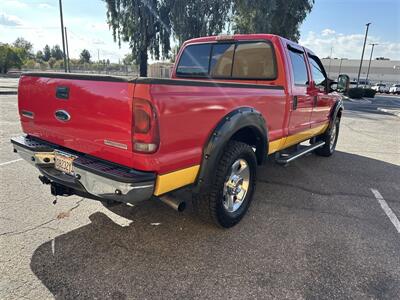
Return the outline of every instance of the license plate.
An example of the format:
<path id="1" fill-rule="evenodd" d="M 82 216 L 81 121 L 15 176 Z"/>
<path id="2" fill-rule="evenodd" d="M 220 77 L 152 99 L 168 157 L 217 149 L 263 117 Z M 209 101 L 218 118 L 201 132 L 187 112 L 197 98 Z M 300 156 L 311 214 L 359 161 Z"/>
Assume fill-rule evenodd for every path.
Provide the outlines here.
<path id="1" fill-rule="evenodd" d="M 70 175 L 74 174 L 73 166 L 73 162 L 76 158 L 77 157 L 63 152 L 55 151 L 54 161 L 55 165 L 54 164 L 55 168 L 56 169 Z"/>

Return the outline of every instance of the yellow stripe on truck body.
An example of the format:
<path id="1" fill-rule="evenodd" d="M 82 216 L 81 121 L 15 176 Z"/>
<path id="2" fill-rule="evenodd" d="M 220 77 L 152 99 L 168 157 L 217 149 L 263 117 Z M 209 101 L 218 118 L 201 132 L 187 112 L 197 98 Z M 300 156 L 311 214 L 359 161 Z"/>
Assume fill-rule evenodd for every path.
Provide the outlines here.
<path id="1" fill-rule="evenodd" d="M 196 165 L 191 167 L 183 169 L 178 170 L 173 172 L 157 176 L 155 190 L 154 195 L 158 196 L 164 194 L 168 192 L 190 184 L 195 182 L 198 172 L 200 168 L 200 165 Z"/>
<path id="2" fill-rule="evenodd" d="M 197 177 L 201 165 L 196 165 L 190 167 L 178 170 L 170 173 L 159 175 L 157 176 L 155 190 L 153 195 L 158 196 L 177 189 L 190 184 L 194 183 Z M 273 153 L 291 146 L 306 140 L 312 137 L 320 134 L 324 132 L 328 126 L 328 123 L 323 125 L 313 128 L 307 130 L 287 137 L 276 140 L 269 143 L 269 154 Z"/>
<path id="3" fill-rule="evenodd" d="M 312 128 L 306 130 L 277 140 L 275 140 L 269 143 L 269 149 L 268 154 L 271 154 L 289 147 L 291 146 L 299 143 L 325 132 L 329 124 L 330 123 L 325 123 L 327 124 L 322 125 Z"/>

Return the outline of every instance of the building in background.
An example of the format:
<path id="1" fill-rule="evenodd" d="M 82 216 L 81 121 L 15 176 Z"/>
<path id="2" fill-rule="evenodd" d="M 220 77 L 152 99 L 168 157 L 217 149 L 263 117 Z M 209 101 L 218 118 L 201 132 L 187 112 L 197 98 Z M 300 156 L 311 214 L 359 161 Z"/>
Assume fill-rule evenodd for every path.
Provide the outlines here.
<path id="1" fill-rule="evenodd" d="M 396 83 L 400 83 L 400 61 L 390 60 L 384 60 L 380 59 L 378 60 L 372 60 L 368 78 L 371 83 L 386 83 L 391 84 Z M 354 59 L 326 58 L 321 60 L 327 73 L 330 78 L 335 79 L 337 78 L 339 74 L 345 74 L 349 76 L 351 81 L 356 81 L 360 64 L 360 60 Z M 369 60 L 365 60 L 364 59 L 360 77 L 360 81 L 366 79 L 367 75 Z"/>
<path id="2" fill-rule="evenodd" d="M 164 78 L 168 78 L 171 76 L 173 65 L 173 63 L 167 62 L 154 62 L 156 63 L 149 64 L 148 67 L 148 77 Z"/>

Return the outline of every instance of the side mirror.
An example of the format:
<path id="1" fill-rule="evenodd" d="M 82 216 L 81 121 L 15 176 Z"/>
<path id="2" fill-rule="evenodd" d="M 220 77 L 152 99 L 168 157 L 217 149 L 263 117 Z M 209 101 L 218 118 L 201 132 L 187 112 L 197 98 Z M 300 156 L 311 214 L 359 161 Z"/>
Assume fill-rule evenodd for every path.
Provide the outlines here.
<path id="1" fill-rule="evenodd" d="M 348 75 L 342 74 L 338 76 L 337 85 L 337 91 L 340 92 L 347 93 L 349 89 L 350 81 L 350 79 Z"/>
<path id="2" fill-rule="evenodd" d="M 334 81 L 328 78 L 326 78 L 321 84 L 317 85 L 316 84 L 316 88 L 320 91 L 318 92 L 325 93 L 329 93 L 336 90 L 336 88 L 337 82 Z"/>

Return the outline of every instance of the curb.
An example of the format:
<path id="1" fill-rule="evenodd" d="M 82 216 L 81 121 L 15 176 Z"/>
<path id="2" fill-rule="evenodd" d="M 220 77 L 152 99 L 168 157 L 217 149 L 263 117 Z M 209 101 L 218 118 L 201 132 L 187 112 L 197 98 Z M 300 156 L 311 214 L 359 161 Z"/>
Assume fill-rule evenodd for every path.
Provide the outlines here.
<path id="1" fill-rule="evenodd" d="M 0 95 L 17 95 L 17 91 L 0 91 Z"/>
<path id="2" fill-rule="evenodd" d="M 391 109 L 379 108 L 378 106 L 377 110 L 380 111 L 396 116 L 400 118 L 400 109 L 396 110 L 395 109 Z"/>
<path id="3" fill-rule="evenodd" d="M 355 99 L 347 97 L 345 98 L 343 97 L 344 100 L 355 103 L 364 104 L 372 104 L 372 101 L 364 98 L 359 99 Z"/>

